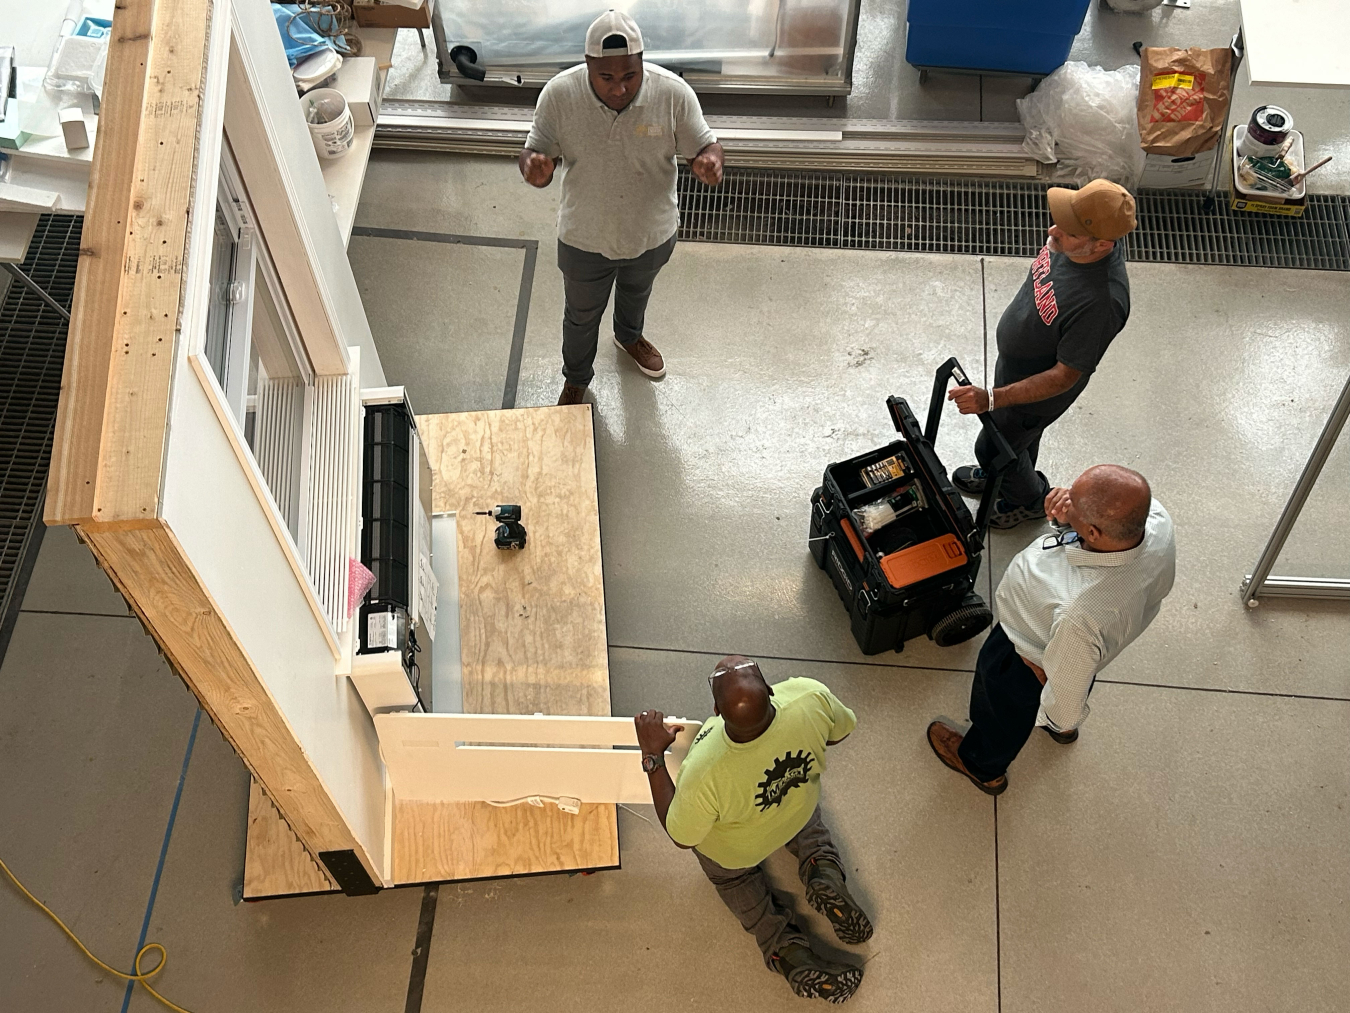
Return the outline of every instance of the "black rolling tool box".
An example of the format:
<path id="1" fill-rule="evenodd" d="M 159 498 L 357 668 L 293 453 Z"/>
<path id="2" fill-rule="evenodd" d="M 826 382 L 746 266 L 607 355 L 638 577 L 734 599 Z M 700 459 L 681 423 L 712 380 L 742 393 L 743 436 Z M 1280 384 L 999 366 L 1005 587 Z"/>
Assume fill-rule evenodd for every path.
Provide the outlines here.
<path id="1" fill-rule="evenodd" d="M 864 654 L 903 649 L 904 642 L 923 633 L 940 646 L 951 646 L 976 636 L 992 623 L 992 611 L 974 590 L 990 508 L 997 498 L 1002 479 L 1016 457 L 987 413 L 978 417 L 997 450 L 994 465 L 974 519 L 933 448 L 950 379 L 964 386 L 970 382 L 955 357 L 948 359 L 937 371 L 924 430 L 903 397 L 889 397 L 886 403 L 901 439 L 874 451 L 826 467 L 822 485 L 813 492 L 809 546 L 816 563 L 829 575 L 851 619 L 852 632 Z"/>

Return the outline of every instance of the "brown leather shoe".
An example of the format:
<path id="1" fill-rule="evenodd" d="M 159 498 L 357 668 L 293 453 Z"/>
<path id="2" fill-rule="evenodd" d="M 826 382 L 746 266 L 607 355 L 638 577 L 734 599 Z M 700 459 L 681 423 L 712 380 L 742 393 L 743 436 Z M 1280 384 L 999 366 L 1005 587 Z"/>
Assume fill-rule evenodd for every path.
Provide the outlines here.
<path id="1" fill-rule="evenodd" d="M 1077 740 L 1079 736 L 1079 729 L 1073 729 L 1068 732 L 1058 732 L 1046 726 L 1042 726 L 1047 734 L 1056 742 L 1063 745 L 1071 744 Z"/>
<path id="2" fill-rule="evenodd" d="M 981 781 L 966 768 L 959 755 L 958 750 L 965 735 L 943 721 L 935 720 L 928 726 L 927 736 L 930 746 L 941 762 L 949 768 L 965 776 L 981 791 L 989 795 L 998 795 L 1007 789 L 1008 782 L 1005 774 L 989 782 Z"/>
<path id="3" fill-rule="evenodd" d="M 558 406 L 581 404 L 587 387 L 574 385 L 570 383 L 565 383 L 563 389 L 557 402 Z"/>
<path id="4" fill-rule="evenodd" d="M 646 375 L 654 379 L 661 379 L 666 372 L 663 358 L 657 349 L 646 338 L 641 338 L 634 342 L 626 345 L 620 342 L 616 334 L 614 341 L 617 346 L 629 354 L 640 370 Z"/>

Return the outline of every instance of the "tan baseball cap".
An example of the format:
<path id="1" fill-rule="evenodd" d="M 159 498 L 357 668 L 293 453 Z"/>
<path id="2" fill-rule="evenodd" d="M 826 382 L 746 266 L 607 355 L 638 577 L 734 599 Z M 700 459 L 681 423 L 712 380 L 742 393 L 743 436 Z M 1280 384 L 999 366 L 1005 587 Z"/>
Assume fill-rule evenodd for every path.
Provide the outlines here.
<path id="1" fill-rule="evenodd" d="M 1054 223 L 1066 232 L 1076 236 L 1090 236 L 1097 239 L 1114 241 L 1123 237 L 1136 228 L 1135 199 L 1124 187 L 1105 179 L 1096 179 L 1077 190 L 1056 187 L 1047 190 L 1047 200 Z"/>
<path id="2" fill-rule="evenodd" d="M 600 15 L 588 28 L 585 44 L 585 56 L 594 58 L 642 54 L 644 47 L 641 32 L 634 20 L 625 13 L 611 9 Z M 616 44 L 619 38 L 623 40 L 622 45 Z M 604 45 L 608 39 L 610 44 Z"/>

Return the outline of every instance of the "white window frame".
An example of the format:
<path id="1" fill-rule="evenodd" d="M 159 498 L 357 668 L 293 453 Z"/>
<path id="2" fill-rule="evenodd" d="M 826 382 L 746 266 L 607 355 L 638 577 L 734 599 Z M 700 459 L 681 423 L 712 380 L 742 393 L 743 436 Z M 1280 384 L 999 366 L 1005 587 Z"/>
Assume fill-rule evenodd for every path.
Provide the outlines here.
<path id="1" fill-rule="evenodd" d="M 341 654 L 339 639 L 348 624 L 335 622 L 320 602 L 307 552 L 309 501 L 313 479 L 310 468 L 316 382 L 316 374 L 293 315 L 273 259 L 256 228 L 256 217 L 227 141 L 223 141 L 216 203 L 231 230 L 236 246 L 231 284 L 241 286 L 232 302 L 226 330 L 225 383 L 221 383 L 208 359 L 205 328 L 197 336 L 188 361 L 202 384 L 291 567 L 336 657 Z M 299 453 L 300 463 L 291 494 L 295 521 L 294 532 L 260 466 L 247 437 L 248 385 L 256 279 L 260 273 L 276 308 L 284 338 L 299 369 L 304 387 Z"/>

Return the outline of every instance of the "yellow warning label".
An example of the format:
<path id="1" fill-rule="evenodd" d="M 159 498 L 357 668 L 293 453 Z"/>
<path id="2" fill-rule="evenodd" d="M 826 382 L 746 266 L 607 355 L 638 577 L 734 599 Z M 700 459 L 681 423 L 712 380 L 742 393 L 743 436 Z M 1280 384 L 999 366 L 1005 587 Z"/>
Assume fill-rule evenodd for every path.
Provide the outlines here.
<path id="1" fill-rule="evenodd" d="M 1152 80 L 1152 90 L 1167 88 L 1183 88 L 1190 89 L 1194 87 L 1194 76 L 1185 74 L 1173 73 L 1162 75 L 1155 75 Z"/>

